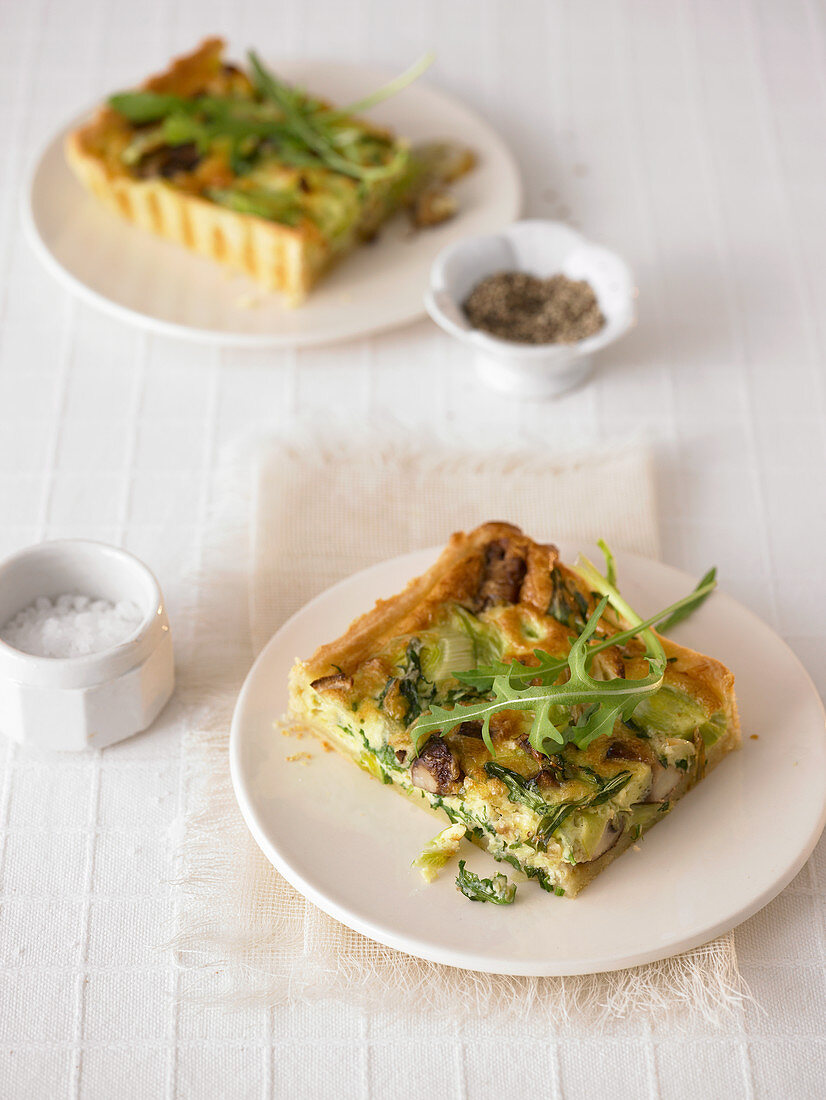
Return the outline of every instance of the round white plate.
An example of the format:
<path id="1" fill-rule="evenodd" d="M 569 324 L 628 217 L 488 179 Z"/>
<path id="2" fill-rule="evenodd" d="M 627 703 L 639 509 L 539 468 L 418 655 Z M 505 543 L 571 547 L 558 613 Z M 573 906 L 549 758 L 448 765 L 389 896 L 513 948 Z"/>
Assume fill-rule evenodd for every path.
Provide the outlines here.
<path id="1" fill-rule="evenodd" d="M 84 120 L 82 115 L 52 139 L 38 161 L 25 194 L 23 215 L 36 251 L 50 272 L 82 299 L 122 319 L 167 335 L 235 346 L 298 346 L 333 342 L 408 323 L 424 314 L 423 297 L 432 260 L 441 249 L 462 236 L 497 231 L 519 215 L 522 187 L 515 161 L 502 141 L 483 119 L 449 96 L 428 85 L 424 77 L 368 113 L 370 118 L 415 141 L 446 138 L 471 148 L 478 154 L 478 167 L 455 185 L 461 211 L 451 222 L 411 235 L 405 217 L 393 218 L 373 244 L 360 247 L 327 275 L 300 309 L 285 308 L 278 295 L 262 292 L 253 282 L 125 222 L 106 209 L 78 183 L 66 163 L 62 148 L 66 133 Z M 352 102 L 396 75 L 366 66 L 314 61 L 274 64 L 276 72 L 337 103 Z"/>
<path id="2" fill-rule="evenodd" d="M 429 960 L 485 972 L 527 975 L 567 975 L 618 969 L 659 959 L 708 941 L 749 917 L 774 897 L 804 865 L 826 822 L 826 736 L 823 707 L 811 680 L 791 650 L 761 620 L 723 593 L 717 593 L 673 634 L 674 639 L 720 658 L 734 670 L 744 736 L 742 751 L 730 755 L 657 826 L 574 899 L 556 898 L 529 882 L 520 885 L 514 906 L 502 907 L 468 902 L 454 888 L 455 867 L 449 867 L 428 887 L 409 864 L 440 826 L 435 817 L 373 780 L 337 753 L 322 752 L 313 740 L 298 741 L 275 732 L 273 723 L 287 708 L 287 674 L 296 655 L 309 656 L 320 643 L 334 639 L 377 598 L 391 596 L 436 559 L 434 550 L 407 555 L 356 574 L 311 601 L 272 638 L 251 670 L 238 701 L 231 732 L 231 770 L 237 798 L 251 832 L 270 861 L 309 900 L 346 925 L 384 944 Z M 696 581 L 670 566 L 620 553 L 617 566 L 623 593 L 641 614 L 651 614 L 688 592 Z M 504 868 L 475 846 L 463 841 L 468 867 L 487 876 Z M 314 753 L 309 764 L 285 761 L 298 750 Z M 563 559 L 572 560 L 577 548 L 564 547 Z"/>

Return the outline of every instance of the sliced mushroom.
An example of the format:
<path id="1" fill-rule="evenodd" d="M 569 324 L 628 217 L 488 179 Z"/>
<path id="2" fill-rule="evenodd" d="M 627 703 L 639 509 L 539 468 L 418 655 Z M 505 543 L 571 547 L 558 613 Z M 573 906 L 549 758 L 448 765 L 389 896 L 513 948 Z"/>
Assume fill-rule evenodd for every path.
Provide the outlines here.
<path id="1" fill-rule="evenodd" d="M 535 788 L 544 793 L 559 788 L 560 784 L 560 774 L 558 770 L 550 767 L 543 767 L 541 771 L 530 781 L 530 786 Z"/>
<path id="2" fill-rule="evenodd" d="M 539 751 L 532 746 L 528 737 L 524 737 L 519 740 L 519 744 L 529 756 L 543 764 L 547 764 L 549 758 L 543 753 Z"/>
<path id="3" fill-rule="evenodd" d="M 605 754 L 606 759 L 652 763 L 652 754 L 642 744 L 629 741 L 616 740 L 611 742 Z"/>
<path id="4" fill-rule="evenodd" d="M 143 179 L 157 177 L 169 178 L 179 173 L 192 171 L 201 161 L 201 154 L 194 142 L 190 142 L 175 146 L 166 145 L 145 154 L 138 163 L 135 170 L 137 176 Z"/>
<path id="5" fill-rule="evenodd" d="M 448 744 L 440 737 L 434 735 L 428 740 L 419 754 L 412 762 L 410 768 L 410 775 L 413 785 L 432 794 L 443 795 L 454 795 L 461 789 L 464 773 L 459 763 L 454 756 Z"/>
<path id="6" fill-rule="evenodd" d="M 518 717 L 511 712 L 506 711 L 492 716 L 490 724 L 490 732 L 493 740 L 502 739 L 512 737 L 522 727 Z M 456 732 L 465 737 L 481 740 L 483 723 L 475 720 L 463 722 L 457 727 Z M 544 756 L 536 757 L 545 761 Z"/>
<path id="7" fill-rule="evenodd" d="M 465 721 L 458 726 L 457 731 L 461 735 L 467 737 L 482 740 L 482 721 Z"/>
<path id="8" fill-rule="evenodd" d="M 647 796 L 640 801 L 647 803 L 657 803 L 665 801 L 686 773 L 674 765 L 664 766 L 655 761 L 652 766 L 651 784 Z"/>
<path id="9" fill-rule="evenodd" d="M 523 737 L 518 740 L 518 744 L 528 756 L 542 765 L 540 771 L 529 781 L 531 785 L 548 789 L 559 787 L 569 776 L 563 759 L 557 755 L 549 756 L 537 750 L 532 746 L 528 737 Z"/>
<path id="10" fill-rule="evenodd" d="M 594 676 L 598 679 L 625 678 L 625 665 L 618 647 L 612 646 L 597 654 L 591 674 L 598 673 L 602 674 Z"/>
<path id="11" fill-rule="evenodd" d="M 593 851 L 591 857 L 587 862 L 592 862 L 598 859 L 616 845 L 624 830 L 624 820 L 620 819 L 607 820 L 602 836 Z"/>
<path id="12" fill-rule="evenodd" d="M 485 548 L 483 579 L 477 594 L 478 607 L 482 610 L 493 605 L 505 603 L 514 604 L 519 602 L 521 587 L 527 569 L 524 553 L 517 548 L 510 539 L 501 538 L 491 541 Z"/>
<path id="13" fill-rule="evenodd" d="M 639 761 L 648 764 L 651 769 L 651 780 L 647 795 L 639 801 L 647 803 L 658 803 L 664 801 L 678 784 L 686 772 L 675 765 L 663 765 L 644 742 L 628 740 L 616 740 L 611 742 L 605 754 L 605 760 Z"/>
<path id="14" fill-rule="evenodd" d="M 311 682 L 310 686 L 317 691 L 338 690 L 350 690 L 353 686 L 353 679 L 341 672 L 339 672 L 319 678 Z"/>

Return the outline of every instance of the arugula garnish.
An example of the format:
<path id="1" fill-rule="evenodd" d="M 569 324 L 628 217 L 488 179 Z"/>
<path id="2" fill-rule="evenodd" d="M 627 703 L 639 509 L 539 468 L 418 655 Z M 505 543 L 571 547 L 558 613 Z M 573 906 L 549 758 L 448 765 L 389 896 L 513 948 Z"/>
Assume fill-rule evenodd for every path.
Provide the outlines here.
<path id="1" fill-rule="evenodd" d="M 618 718 L 628 717 L 645 696 L 654 692 L 661 686 L 667 659 L 660 643 L 650 630 L 641 631 L 650 673 L 634 681 L 621 678 L 605 681 L 595 680 L 586 669 L 590 661 L 588 644 L 609 601 L 607 594 L 600 601 L 579 637 L 574 641 L 567 658 L 569 680 L 557 685 L 558 670 L 540 674 L 540 685 L 521 687 L 511 682 L 511 670 L 495 676 L 491 685 L 492 699 L 473 704 L 458 704 L 449 710 L 433 705 L 429 715 L 419 719 L 414 727 L 418 745 L 423 736 L 438 729 L 447 730 L 464 721 L 482 721 L 482 738 L 491 754 L 496 755 L 490 734 L 490 721 L 494 714 L 506 709 L 530 711 L 534 716 L 528 740 L 532 747 L 546 755 L 558 752 L 571 740 L 581 749 L 604 733 L 610 732 Z M 583 705 L 591 709 L 577 721 L 571 722 L 571 708 Z"/>
<path id="2" fill-rule="evenodd" d="M 491 879 L 486 878 L 482 879 L 473 872 L 466 870 L 465 860 L 459 860 L 459 873 L 456 878 L 456 886 L 463 895 L 472 901 L 485 902 L 491 902 L 498 905 L 508 905 L 513 903 L 517 890 L 517 886 L 509 882 L 506 876 L 500 873 L 496 875 Z"/>
<path id="3" fill-rule="evenodd" d="M 716 567 L 712 567 L 701 579 L 690 596 L 686 598 L 687 602 L 680 608 L 675 605 L 674 609 L 668 617 L 659 622 L 658 627 L 659 631 L 663 633 L 671 629 L 686 618 L 704 602 L 716 586 Z"/>
<path id="4" fill-rule="evenodd" d="M 342 118 L 336 111 L 307 110 L 307 100 L 300 92 L 281 81 L 266 69 L 254 51 L 249 51 L 248 56 L 252 71 L 254 86 L 261 96 L 277 105 L 283 113 L 286 126 L 293 137 L 314 153 L 328 168 L 360 180 L 374 180 L 395 174 L 407 158 L 407 149 L 397 147 L 391 160 L 385 164 L 367 165 L 351 156 L 345 155 L 348 151 L 352 153 L 364 134 L 346 135 L 350 142 L 350 149 L 346 148 L 341 135 L 336 133 L 332 124 Z M 415 79 L 419 72 L 409 69 L 409 79 Z M 394 86 L 393 91 L 400 90 Z"/>
<path id="5" fill-rule="evenodd" d="M 431 51 L 424 55 L 404 72 L 365 97 L 349 104 L 344 107 L 332 112 L 334 117 L 344 117 L 359 114 L 375 106 L 379 103 L 395 95 L 417 79 L 432 65 L 435 59 L 435 54 Z"/>
<path id="6" fill-rule="evenodd" d="M 454 674 L 457 680 L 490 697 L 477 702 L 457 703 L 449 708 L 433 705 L 428 713 L 418 718 L 412 730 L 416 748 L 425 736 L 437 731 L 445 733 L 466 721 L 481 721 L 483 741 L 492 756 L 496 755 L 490 733 L 491 718 L 502 710 L 522 710 L 533 714 L 529 743 L 537 752 L 552 756 L 570 742 L 583 749 L 600 736 L 611 733 L 617 720 L 628 721 L 641 702 L 661 688 L 667 663 L 663 646 L 651 627 L 680 621 L 705 600 L 716 585 L 714 570 L 706 575 L 691 594 L 643 621 L 626 602 L 610 578 L 614 576 L 613 556 L 605 545 L 608 576 L 603 576 L 585 556 L 578 559 L 576 570 L 594 593 L 602 596 L 564 659 L 538 649 L 533 651 L 538 664 L 530 667 L 519 661 L 503 662 Z M 638 679 L 596 680 L 588 671 L 594 656 L 606 648 L 623 644 L 635 637 L 642 641 L 649 672 Z M 619 618 L 631 626 L 596 643 L 589 644 L 608 605 Z M 565 683 L 558 681 L 567 672 Z M 573 708 L 582 708 L 576 716 Z"/>
<path id="7" fill-rule="evenodd" d="M 147 149 L 147 142 L 174 146 L 194 141 L 203 155 L 217 139 L 230 141 L 230 159 L 238 175 L 251 168 L 259 145 L 276 145 L 280 160 L 298 167 L 320 165 L 360 181 L 372 181 L 396 175 L 409 159 L 408 147 L 376 130 L 348 122 L 356 112 L 364 111 L 398 92 L 421 75 L 432 62 L 433 54 L 428 54 L 393 81 L 344 109 L 332 109 L 284 82 L 267 69 L 252 50 L 248 53 L 256 99 L 235 94 L 183 96 L 142 90 L 115 94 L 108 99 L 109 106 L 134 125 L 158 124 L 151 134 L 139 134 L 123 154 L 125 163 L 135 164 Z M 249 212 L 273 218 L 260 207 Z"/>
<path id="8" fill-rule="evenodd" d="M 602 551 L 606 561 L 606 572 L 605 576 L 608 583 L 613 586 L 617 584 L 615 561 L 613 554 L 603 539 L 598 539 L 597 544 Z"/>

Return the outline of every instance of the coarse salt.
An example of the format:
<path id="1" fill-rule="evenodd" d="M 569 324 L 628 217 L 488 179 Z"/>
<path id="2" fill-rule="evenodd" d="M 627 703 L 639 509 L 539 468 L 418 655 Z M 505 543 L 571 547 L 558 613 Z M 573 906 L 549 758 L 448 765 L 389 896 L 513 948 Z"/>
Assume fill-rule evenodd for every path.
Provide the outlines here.
<path id="1" fill-rule="evenodd" d="M 0 628 L 0 640 L 20 651 L 35 656 L 57 658 L 71 658 L 99 652 L 113 647 L 127 640 L 135 631 L 143 617 L 138 607 L 131 601 L 123 600 L 116 603 L 82 594 L 64 594 L 52 599 L 42 596 L 14 616 Z"/>

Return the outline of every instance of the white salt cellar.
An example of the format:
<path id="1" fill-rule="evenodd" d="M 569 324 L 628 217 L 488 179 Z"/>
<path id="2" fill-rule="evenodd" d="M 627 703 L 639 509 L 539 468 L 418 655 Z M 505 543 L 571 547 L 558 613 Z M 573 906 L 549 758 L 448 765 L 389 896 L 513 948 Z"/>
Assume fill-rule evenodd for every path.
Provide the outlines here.
<path id="1" fill-rule="evenodd" d="M 169 623 L 158 581 L 143 563 L 123 549 L 87 540 L 61 540 L 33 546 L 0 563 L 0 731 L 17 742 L 47 749 L 78 750 L 105 747 L 149 727 L 170 697 L 174 686 L 174 661 Z"/>

